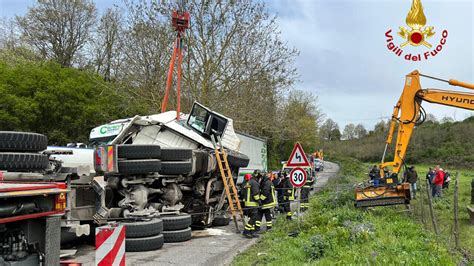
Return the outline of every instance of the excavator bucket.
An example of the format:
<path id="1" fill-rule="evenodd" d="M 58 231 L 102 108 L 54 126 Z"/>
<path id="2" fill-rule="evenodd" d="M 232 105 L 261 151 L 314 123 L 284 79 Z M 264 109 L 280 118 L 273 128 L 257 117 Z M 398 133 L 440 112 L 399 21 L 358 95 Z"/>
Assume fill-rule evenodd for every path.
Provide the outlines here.
<path id="1" fill-rule="evenodd" d="M 392 186 L 380 186 L 376 187 L 372 186 L 366 187 L 358 187 L 355 192 L 356 200 L 355 207 L 366 207 L 385 206 L 390 205 L 409 204 L 411 199 L 410 192 L 410 183 L 401 183 L 403 184 Z"/>

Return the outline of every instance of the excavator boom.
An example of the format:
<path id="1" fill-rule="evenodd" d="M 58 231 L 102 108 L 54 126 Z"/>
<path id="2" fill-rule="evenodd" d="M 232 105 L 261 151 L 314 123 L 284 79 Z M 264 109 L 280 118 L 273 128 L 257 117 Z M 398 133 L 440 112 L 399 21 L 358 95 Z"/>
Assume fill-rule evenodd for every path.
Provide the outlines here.
<path id="1" fill-rule="evenodd" d="M 386 141 L 385 147 L 380 165 L 380 177 L 363 184 L 356 188 L 356 206 L 361 207 L 402 204 L 409 204 L 411 199 L 410 194 L 410 185 L 398 177 L 401 169 L 405 163 L 405 155 L 415 126 L 422 123 L 425 115 L 421 105 L 423 101 L 465 109 L 474 110 L 474 93 L 463 92 L 432 89 L 422 89 L 420 81 L 420 77 L 430 78 L 446 82 L 453 86 L 458 86 L 470 89 L 474 89 L 474 84 L 471 84 L 454 80 L 445 80 L 421 74 L 416 70 L 407 75 L 404 88 L 401 96 L 394 108 Z M 395 153 L 392 161 L 385 162 L 385 158 L 388 147 L 392 142 L 394 134 L 397 128 L 397 137 L 395 147 Z M 383 170 L 392 168 L 392 173 L 388 174 Z"/>

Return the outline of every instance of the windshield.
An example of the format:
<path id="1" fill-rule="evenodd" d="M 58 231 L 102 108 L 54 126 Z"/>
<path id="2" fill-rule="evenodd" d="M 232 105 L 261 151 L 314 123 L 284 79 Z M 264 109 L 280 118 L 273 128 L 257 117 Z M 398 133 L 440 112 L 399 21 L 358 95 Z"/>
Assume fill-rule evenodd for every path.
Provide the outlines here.
<path id="1" fill-rule="evenodd" d="M 189 117 L 187 124 L 192 128 L 196 130 L 202 134 L 205 132 L 206 125 L 209 115 L 208 111 L 204 108 L 198 105 L 195 105 Z"/>

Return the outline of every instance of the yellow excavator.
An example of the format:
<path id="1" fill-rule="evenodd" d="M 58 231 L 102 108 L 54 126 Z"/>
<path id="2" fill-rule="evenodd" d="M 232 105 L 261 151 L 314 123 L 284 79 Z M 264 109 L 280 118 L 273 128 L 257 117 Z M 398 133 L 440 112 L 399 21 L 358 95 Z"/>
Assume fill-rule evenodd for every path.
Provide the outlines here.
<path id="1" fill-rule="evenodd" d="M 446 80 L 430 76 L 424 75 L 415 70 L 407 75 L 403 91 L 401 96 L 394 108 L 386 143 L 381 162 L 379 166 L 380 172 L 377 177 L 356 187 L 355 195 L 356 199 L 355 203 L 356 207 L 367 207 L 391 205 L 404 204 L 409 204 L 411 199 L 410 184 L 398 176 L 400 171 L 405 164 L 405 157 L 408 145 L 413 132 L 414 127 L 421 124 L 426 117 L 426 113 L 421 105 L 423 101 L 465 109 L 474 110 L 474 93 L 463 92 L 434 89 L 422 89 L 420 82 L 420 77 L 428 78 L 447 83 L 453 86 L 457 86 L 474 90 L 474 84 L 471 84 L 451 79 Z M 385 158 L 388 146 L 392 143 L 392 139 L 397 126 L 397 136 L 393 161 L 385 162 Z M 390 167 L 392 170 L 391 174 L 389 171 Z"/>

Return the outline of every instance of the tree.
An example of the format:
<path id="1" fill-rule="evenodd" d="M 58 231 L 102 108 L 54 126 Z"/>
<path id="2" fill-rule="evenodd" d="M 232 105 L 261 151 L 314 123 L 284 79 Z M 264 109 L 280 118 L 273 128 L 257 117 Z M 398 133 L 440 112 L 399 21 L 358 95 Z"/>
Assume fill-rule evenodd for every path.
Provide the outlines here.
<path id="1" fill-rule="evenodd" d="M 426 117 L 425 121 L 428 122 L 438 123 L 438 121 L 435 115 L 430 113 L 429 112 L 426 116 Z"/>
<path id="2" fill-rule="evenodd" d="M 442 124 L 447 123 L 453 123 L 455 121 L 454 118 L 453 118 L 449 116 L 446 116 L 442 118 L 441 121 Z"/>
<path id="3" fill-rule="evenodd" d="M 341 135 L 338 124 L 333 120 L 331 119 L 327 119 L 322 125 L 320 128 L 320 134 L 321 138 L 327 140 L 331 141 L 336 140 L 340 140 L 341 136 Z"/>
<path id="4" fill-rule="evenodd" d="M 389 128 L 388 127 L 388 123 L 387 123 L 383 120 L 379 121 L 379 122 L 375 124 L 374 128 L 374 132 L 376 133 L 380 133 L 387 132 Z"/>
<path id="5" fill-rule="evenodd" d="M 93 61 L 96 71 L 103 76 L 106 81 L 110 81 L 112 77 L 116 76 L 122 60 L 121 51 L 122 46 L 118 36 L 122 33 L 122 19 L 120 11 L 117 9 L 108 8 L 102 16 L 97 29 L 94 35 L 93 46 Z"/>
<path id="6" fill-rule="evenodd" d="M 362 124 L 357 124 L 359 125 L 355 126 L 354 133 L 355 133 L 355 137 L 358 139 L 364 138 L 367 134 L 367 130 L 366 129 Z"/>
<path id="7" fill-rule="evenodd" d="M 16 20 L 22 32 L 22 37 L 42 55 L 46 59 L 52 59 L 56 61 L 61 65 L 65 67 L 72 66 L 79 52 L 84 46 L 90 38 L 90 31 L 96 20 L 96 10 L 95 5 L 92 1 L 86 0 L 38 0 L 35 6 L 30 8 L 25 16 L 17 16 Z"/>
<path id="8" fill-rule="evenodd" d="M 47 134 L 50 144 L 65 144 L 69 142 L 87 142 L 90 130 L 96 126 L 120 118 L 127 117 L 127 103 L 120 97 L 96 74 L 71 68 L 65 68 L 54 62 L 37 62 L 27 61 L 11 64 L 0 61 L 0 107 L 0 128 L 4 130 L 25 131 L 32 131 Z"/>
<path id="9" fill-rule="evenodd" d="M 355 128 L 356 128 L 354 124 L 350 123 L 345 126 L 342 134 L 342 138 L 346 140 L 352 140 L 356 138 Z"/>

